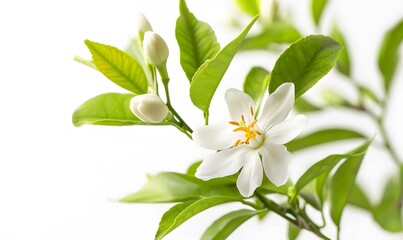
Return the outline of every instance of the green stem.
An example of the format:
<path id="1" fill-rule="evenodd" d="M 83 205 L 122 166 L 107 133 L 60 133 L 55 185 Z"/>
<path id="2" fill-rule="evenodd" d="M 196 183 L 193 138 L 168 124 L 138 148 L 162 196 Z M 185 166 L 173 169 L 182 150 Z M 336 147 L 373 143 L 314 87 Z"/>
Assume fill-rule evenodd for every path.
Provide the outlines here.
<path id="1" fill-rule="evenodd" d="M 266 198 L 264 194 L 263 194 L 256 190 L 255 195 L 262 203 L 263 203 L 266 208 L 276 213 L 280 216 L 296 226 L 300 228 L 303 228 L 314 233 L 316 235 L 322 239 L 329 240 L 331 239 L 329 238 L 323 234 L 321 232 L 318 226 L 310 220 L 308 216 L 301 211 L 297 213 L 291 209 L 283 206 L 281 206 L 274 202 L 269 199 Z M 291 218 L 290 216 L 291 215 L 295 218 Z"/>
<path id="2" fill-rule="evenodd" d="M 75 57 L 74 55 L 74 60 L 87 66 L 92 68 L 96 70 L 98 70 L 94 62 L 83 58 L 77 55 Z"/>
<path id="3" fill-rule="evenodd" d="M 166 97 L 167 104 L 166 102 L 166 104 L 168 108 L 172 113 L 177 120 L 178 120 L 177 125 L 178 125 L 178 129 L 185 133 L 191 139 L 192 139 L 191 134 L 193 131 L 188 125 L 181 117 L 176 111 L 171 104 L 171 103 L 168 86 L 169 78 L 165 78 L 167 79 L 162 79 L 162 81 L 164 86 Z"/>
<path id="4" fill-rule="evenodd" d="M 392 148 L 390 139 L 386 129 L 383 122 L 383 118 L 379 117 L 381 118 L 378 118 L 377 123 L 381 135 L 384 141 L 384 146 L 389 153 L 393 161 L 399 166 L 403 164 L 400 159 L 395 150 Z"/>

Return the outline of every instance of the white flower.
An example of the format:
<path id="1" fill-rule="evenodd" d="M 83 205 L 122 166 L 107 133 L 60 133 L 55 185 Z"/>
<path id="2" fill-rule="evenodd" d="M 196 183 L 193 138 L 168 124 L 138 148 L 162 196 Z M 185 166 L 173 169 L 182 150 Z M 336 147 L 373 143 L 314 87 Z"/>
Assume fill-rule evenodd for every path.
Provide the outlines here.
<path id="1" fill-rule="evenodd" d="M 300 134 L 306 125 L 308 119 L 303 115 L 299 115 L 293 118 L 286 119 L 294 104 L 294 84 L 290 83 L 284 83 L 274 92 L 267 98 L 263 110 L 259 117 L 254 114 L 255 104 L 249 95 L 235 89 L 228 89 L 225 96 L 231 119 L 227 124 L 208 126 L 203 126 L 195 130 L 193 134 L 193 138 L 196 143 L 205 148 L 219 151 L 206 157 L 197 170 L 196 175 L 199 178 L 205 180 L 231 175 L 236 173 L 242 168 L 237 181 L 237 186 L 240 192 L 243 196 L 248 197 L 252 195 L 257 187 L 261 186 L 263 175 L 263 170 L 270 181 L 277 186 L 283 185 L 287 182 L 291 155 L 283 145 L 293 139 Z"/>
<path id="2" fill-rule="evenodd" d="M 130 102 L 130 108 L 133 114 L 137 117 L 144 122 L 151 123 L 160 123 L 165 119 L 169 112 L 168 108 L 162 100 L 157 94 L 153 93 L 138 95 L 132 98 Z"/>
<path id="3" fill-rule="evenodd" d="M 166 43 L 161 36 L 156 33 L 149 31 L 145 32 L 143 44 L 143 47 L 144 53 L 149 62 L 157 67 L 164 65 L 166 63 L 169 53 L 168 47 Z"/>
<path id="4" fill-rule="evenodd" d="M 147 19 L 143 14 L 139 13 L 138 13 L 136 17 L 137 17 L 137 21 L 135 22 L 136 24 L 137 32 L 140 37 L 140 39 L 142 39 L 145 33 L 145 32 L 153 30 L 151 26 L 151 25 Z"/>

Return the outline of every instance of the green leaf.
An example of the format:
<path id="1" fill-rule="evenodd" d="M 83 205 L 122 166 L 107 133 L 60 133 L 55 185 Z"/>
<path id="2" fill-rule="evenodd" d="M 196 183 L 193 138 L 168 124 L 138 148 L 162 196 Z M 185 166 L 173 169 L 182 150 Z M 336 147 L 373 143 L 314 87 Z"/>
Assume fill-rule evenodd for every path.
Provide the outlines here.
<path id="1" fill-rule="evenodd" d="M 327 189 L 326 185 L 327 183 L 328 177 L 332 169 L 328 169 L 318 176 L 315 181 L 315 188 L 316 194 L 318 197 L 319 202 L 322 208 L 323 208 L 324 202 L 326 198 L 327 193 Z"/>
<path id="2" fill-rule="evenodd" d="M 207 228 L 203 235 L 202 234 L 201 240 L 224 240 L 236 230 L 239 226 L 252 217 L 260 213 L 261 212 L 249 210 L 244 209 L 228 213 L 217 220 L 211 225 Z M 263 211 L 266 212 L 268 211 Z"/>
<path id="3" fill-rule="evenodd" d="M 362 86 L 358 86 L 358 88 L 360 92 L 360 94 L 366 98 L 367 98 L 374 102 L 375 103 L 379 103 L 377 104 L 381 103 L 381 101 L 373 91 L 369 88 L 365 86 L 361 85 Z"/>
<path id="4" fill-rule="evenodd" d="M 190 201 L 178 204 L 173 207 L 166 212 L 162 217 L 154 240 L 159 240 L 178 227 L 192 217 L 205 210 L 220 204 L 237 201 L 241 201 L 241 198 L 230 197 L 226 196 L 212 196 L 210 197 L 206 197 L 202 199 L 195 201 Z"/>
<path id="5" fill-rule="evenodd" d="M 150 178 L 143 188 L 136 192 L 122 199 L 121 202 L 132 203 L 158 203 L 175 202 L 186 201 L 194 199 L 198 199 L 204 196 L 221 195 L 240 197 L 239 191 L 237 189 L 234 182 L 222 179 L 217 179 L 206 181 L 201 180 L 191 175 L 171 172 L 162 172 Z"/>
<path id="6" fill-rule="evenodd" d="M 351 158 L 362 158 L 365 154 L 366 150 L 371 142 L 373 140 L 368 140 L 361 145 L 357 148 L 353 150 L 350 154 L 337 154 L 331 155 L 325 158 L 311 166 L 298 180 L 295 187 L 298 192 L 303 189 L 306 185 L 316 178 L 323 174 L 328 174 L 328 171 L 332 170 L 341 160 L 346 159 L 346 163 Z"/>
<path id="7" fill-rule="evenodd" d="M 300 233 L 301 229 L 294 225 L 295 224 L 289 223 L 288 224 L 288 239 L 291 240 L 296 240 L 298 237 Z"/>
<path id="8" fill-rule="evenodd" d="M 190 88 L 190 96 L 192 101 L 194 105 L 200 109 L 207 115 L 211 101 L 216 90 L 220 82 L 247 33 L 248 33 L 250 29 L 258 18 L 257 15 L 242 32 L 241 34 L 226 46 L 212 59 L 208 60 L 198 69 L 193 78 Z"/>
<path id="9" fill-rule="evenodd" d="M 322 144 L 343 140 L 355 139 L 360 138 L 364 138 L 366 137 L 356 131 L 345 129 L 323 129 L 296 139 L 286 144 L 288 150 L 292 152 L 315 146 Z"/>
<path id="10" fill-rule="evenodd" d="M 311 0 L 311 9 L 313 18 L 316 25 L 319 25 L 321 16 L 325 7 L 327 3 L 327 0 Z"/>
<path id="11" fill-rule="evenodd" d="M 297 112 L 302 113 L 309 113 L 316 112 L 322 110 L 322 108 L 321 108 L 310 102 L 310 101 L 303 97 L 300 97 L 296 99 L 294 104 L 294 108 Z"/>
<path id="12" fill-rule="evenodd" d="M 399 183 L 399 179 L 393 176 L 387 183 L 380 202 L 377 206 L 374 207 L 373 211 L 373 215 L 376 222 L 384 229 L 391 232 L 403 232 L 402 207 L 402 191 L 403 185 L 401 180 Z"/>
<path id="13" fill-rule="evenodd" d="M 371 203 L 370 202 L 367 196 L 361 187 L 356 183 L 356 185 L 355 183 L 348 199 L 348 203 L 354 206 L 361 208 L 365 210 L 371 211 L 372 209 Z"/>
<path id="14" fill-rule="evenodd" d="M 286 82 L 293 82 L 295 86 L 295 96 L 296 98 L 304 93 L 313 86 L 334 67 L 339 53 L 342 48 L 338 43 L 329 37 L 318 35 L 312 35 L 301 39 L 290 46 L 278 59 L 273 69 L 269 86 L 269 92 L 272 93 L 282 84 Z"/>
<path id="15" fill-rule="evenodd" d="M 257 101 L 262 98 L 267 89 L 270 78 L 270 74 L 268 71 L 261 67 L 253 67 L 248 73 L 243 86 L 244 92 L 248 94 L 255 102 L 259 102 Z"/>
<path id="16" fill-rule="evenodd" d="M 125 50 L 125 52 L 135 59 L 143 69 L 145 75 L 148 82 L 148 86 L 153 87 L 155 83 L 154 78 L 155 68 L 152 64 L 147 63 L 142 49 L 142 44 L 139 39 L 135 38 L 132 38 Z"/>
<path id="17" fill-rule="evenodd" d="M 285 43 L 292 43 L 300 39 L 301 35 L 295 27 L 289 23 L 285 22 L 272 22 L 271 24 L 264 28 L 262 32 L 256 35 L 245 38 L 241 46 L 241 50 L 265 49 L 269 46 L 274 43 L 280 44 Z"/>
<path id="18" fill-rule="evenodd" d="M 199 167 L 202 162 L 203 161 L 197 161 L 195 162 L 191 165 L 189 167 L 186 173 L 194 176 L 198 167 Z"/>
<path id="19" fill-rule="evenodd" d="M 85 39 L 85 43 L 92 54 L 92 58 L 95 64 L 99 71 L 103 73 L 106 77 L 116 84 L 134 93 L 138 94 L 142 94 L 147 93 L 148 88 L 147 79 L 143 70 L 140 64 L 128 54 L 114 47 L 86 40 Z"/>
<path id="20" fill-rule="evenodd" d="M 347 159 L 337 170 L 331 179 L 329 188 L 330 196 L 330 214 L 332 219 L 335 224 L 339 227 L 342 214 L 345 206 L 354 187 L 356 177 L 362 161 L 366 153 L 364 153 L 353 155 L 347 158 Z M 366 145 L 365 150 L 366 150 L 369 144 L 372 140 L 366 142 L 364 146 Z M 362 151 L 363 150 L 361 146 Z"/>
<path id="21" fill-rule="evenodd" d="M 200 21 L 190 12 L 184 0 L 180 0 L 180 16 L 177 20 L 176 25 L 176 37 L 180 50 L 180 59 L 181 65 L 189 81 L 191 82 L 193 77 L 197 70 L 206 60 L 211 59 L 219 52 L 220 46 L 212 29 L 207 23 Z"/>
<path id="22" fill-rule="evenodd" d="M 399 54 L 398 50 L 401 43 L 403 39 L 403 18 L 385 34 L 379 53 L 378 60 L 378 66 L 380 70 L 383 77 L 384 83 L 385 92 L 388 93 L 398 64 L 399 58 Z"/>
<path id="23" fill-rule="evenodd" d="M 95 97 L 87 101 L 83 104 L 74 112 L 72 117 L 72 121 L 75 126 L 80 126 L 84 124 L 103 125 L 119 126 L 132 125 L 139 125 L 147 124 L 140 120 L 131 112 L 130 107 L 130 100 L 136 95 L 132 94 L 107 93 Z"/>
<path id="24" fill-rule="evenodd" d="M 335 40 L 342 46 L 343 46 L 343 50 L 341 51 L 338 59 L 336 64 L 336 68 L 340 71 L 339 72 L 347 76 L 350 76 L 351 71 L 351 67 L 349 53 L 345 39 L 343 34 L 339 28 L 335 25 L 332 30 L 331 35 L 331 37 Z"/>
<path id="25" fill-rule="evenodd" d="M 235 2 L 242 11 L 252 16 L 257 16 L 255 15 L 259 14 L 259 6 L 260 0 L 235 0 Z"/>

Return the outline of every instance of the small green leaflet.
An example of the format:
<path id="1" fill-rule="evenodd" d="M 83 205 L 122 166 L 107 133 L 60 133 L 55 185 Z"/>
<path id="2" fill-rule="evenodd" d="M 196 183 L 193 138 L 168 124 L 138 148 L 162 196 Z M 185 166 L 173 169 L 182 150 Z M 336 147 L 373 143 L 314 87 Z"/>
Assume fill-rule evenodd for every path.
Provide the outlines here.
<path id="1" fill-rule="evenodd" d="M 259 0 L 235 0 L 235 2 L 241 10 L 248 14 L 252 16 L 257 16 L 255 15 L 259 14 L 260 10 L 259 11 L 260 6 L 258 4 Z"/>
<path id="2" fill-rule="evenodd" d="M 398 49 L 403 39 L 403 18 L 391 29 L 385 34 L 379 53 L 378 60 L 378 65 L 382 75 L 383 76 L 385 92 L 388 93 L 399 61 L 399 54 Z"/>
<path id="3" fill-rule="evenodd" d="M 177 41 L 180 49 L 180 63 L 189 81 L 191 82 L 193 77 L 197 70 L 206 60 L 211 59 L 219 52 L 220 46 L 213 30 L 207 23 L 200 21 L 190 12 L 184 0 L 180 0 L 180 17 L 177 19 L 175 32 Z"/>
<path id="4" fill-rule="evenodd" d="M 208 60 L 202 64 L 193 77 L 193 79 L 190 88 L 190 96 L 193 104 L 204 112 L 206 116 L 208 116 L 209 108 L 212 99 L 217 88 L 230 64 L 241 44 L 243 40 L 257 19 L 258 17 L 257 15 L 242 32 L 240 35 L 227 45 L 212 59 Z"/>
<path id="5" fill-rule="evenodd" d="M 343 50 L 341 50 L 339 57 L 336 64 L 336 68 L 340 71 L 339 72 L 347 76 L 350 76 L 351 71 L 351 67 L 349 53 L 344 35 L 343 34 L 339 28 L 335 25 L 334 25 L 331 33 L 330 36 L 335 40 L 342 46 L 343 46 Z"/>
<path id="6" fill-rule="evenodd" d="M 226 196 L 212 196 L 210 197 L 206 197 L 199 200 L 194 201 L 194 200 L 178 204 L 173 207 L 166 212 L 162 217 L 154 240 L 160 240 L 169 233 L 178 227 L 192 217 L 205 210 L 218 205 L 225 203 L 239 201 L 243 198 L 230 197 Z"/>
<path id="7" fill-rule="evenodd" d="M 158 203 L 175 202 L 186 201 L 194 199 L 198 199 L 204 196 L 218 195 L 233 196 L 240 197 L 239 191 L 237 189 L 235 183 L 228 180 L 220 179 L 215 179 L 208 181 L 201 180 L 189 174 L 183 174 L 172 172 L 162 172 L 154 176 L 150 177 L 146 184 L 138 191 L 120 200 L 121 202 L 130 203 Z"/>
<path id="8" fill-rule="evenodd" d="M 92 54 L 92 58 L 95 64 L 99 71 L 103 73 L 106 77 L 116 84 L 120 86 L 125 89 L 137 94 L 142 94 L 147 93 L 148 87 L 147 79 L 143 70 L 140 64 L 128 54 L 112 46 L 102 44 L 86 40 L 85 39 L 85 43 Z"/>
<path id="9" fill-rule="evenodd" d="M 241 46 L 240 50 L 266 49 L 272 44 L 275 43 L 279 44 L 284 43 L 292 43 L 300 39 L 301 35 L 295 27 L 289 23 L 285 22 L 273 22 L 264 28 L 259 34 L 248 37 L 246 37 Z"/>
<path id="10" fill-rule="evenodd" d="M 311 9 L 313 18 L 316 25 L 319 25 L 322 14 L 327 3 L 327 0 L 311 0 Z"/>
<path id="11" fill-rule="evenodd" d="M 263 96 L 267 89 L 270 78 L 270 74 L 268 71 L 261 67 L 253 67 L 248 73 L 243 86 L 244 92 L 248 94 L 255 102 L 258 102 Z"/>
<path id="12" fill-rule="evenodd" d="M 146 124 L 138 119 L 131 111 L 129 106 L 131 98 L 135 96 L 134 94 L 106 93 L 88 100 L 77 109 L 73 114 L 72 121 L 75 126 L 80 126 L 84 124 L 102 125 L 121 126 L 127 125 Z"/>
<path id="13" fill-rule="evenodd" d="M 340 225 L 341 217 L 345 206 L 354 187 L 357 174 L 367 149 L 369 145 L 372 141 L 372 139 L 367 141 L 357 150 L 353 151 L 352 156 L 348 157 L 344 163 L 337 169 L 335 173 L 331 179 L 329 188 L 330 196 L 330 214 L 333 221 L 339 228 Z M 362 152 L 359 154 L 355 153 L 357 152 Z"/>
<path id="14" fill-rule="evenodd" d="M 227 214 L 223 216 L 217 220 L 207 228 L 203 235 L 202 234 L 201 240 L 223 240 L 227 239 L 229 235 L 230 235 L 241 225 L 252 217 L 257 215 L 260 213 L 267 212 L 267 210 L 260 211 L 256 211 L 244 209 L 242 210 L 234 211 Z"/>
<path id="15" fill-rule="evenodd" d="M 372 206 L 367 196 L 362 188 L 356 182 L 356 185 L 355 183 L 348 199 L 348 204 L 361 208 L 365 210 L 372 211 Z"/>
<path id="16" fill-rule="evenodd" d="M 298 138 L 286 144 L 288 150 L 292 152 L 305 149 L 306 148 L 313 147 L 322 144 L 329 143 L 342 140 L 355 139 L 361 139 L 365 138 L 365 136 L 355 131 L 346 129 L 323 129 Z"/>
<path id="17" fill-rule="evenodd" d="M 293 82 L 295 86 L 295 97 L 297 98 L 313 86 L 335 66 L 339 53 L 342 48 L 336 41 L 328 37 L 320 35 L 312 35 L 301 39 L 290 46 L 278 59 L 273 69 L 269 86 L 269 92 L 272 93 L 282 84 L 286 82 Z"/>
<path id="18" fill-rule="evenodd" d="M 294 225 L 295 224 L 289 223 L 288 224 L 288 239 L 291 240 L 296 240 L 298 237 L 300 233 L 301 229 Z"/>

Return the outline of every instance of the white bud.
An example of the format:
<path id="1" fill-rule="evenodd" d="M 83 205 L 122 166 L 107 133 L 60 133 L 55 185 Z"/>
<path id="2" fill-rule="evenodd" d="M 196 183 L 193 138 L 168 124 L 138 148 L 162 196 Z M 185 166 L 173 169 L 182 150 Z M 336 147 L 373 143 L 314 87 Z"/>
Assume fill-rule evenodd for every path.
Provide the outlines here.
<path id="1" fill-rule="evenodd" d="M 137 19 L 136 23 L 137 33 L 140 38 L 141 39 L 142 39 L 146 31 L 152 31 L 152 29 L 151 25 L 144 15 L 140 13 L 137 14 Z"/>
<path id="2" fill-rule="evenodd" d="M 169 54 L 168 46 L 161 36 L 153 32 L 149 31 L 144 34 L 144 39 L 143 43 L 144 53 L 149 62 L 158 68 L 159 67 L 165 65 Z"/>
<path id="3" fill-rule="evenodd" d="M 130 109 L 134 115 L 144 122 L 151 123 L 160 123 L 165 119 L 169 112 L 168 108 L 162 100 L 157 94 L 153 93 L 148 93 L 150 94 L 145 94 L 136 96 L 131 99 L 130 104 Z"/>

